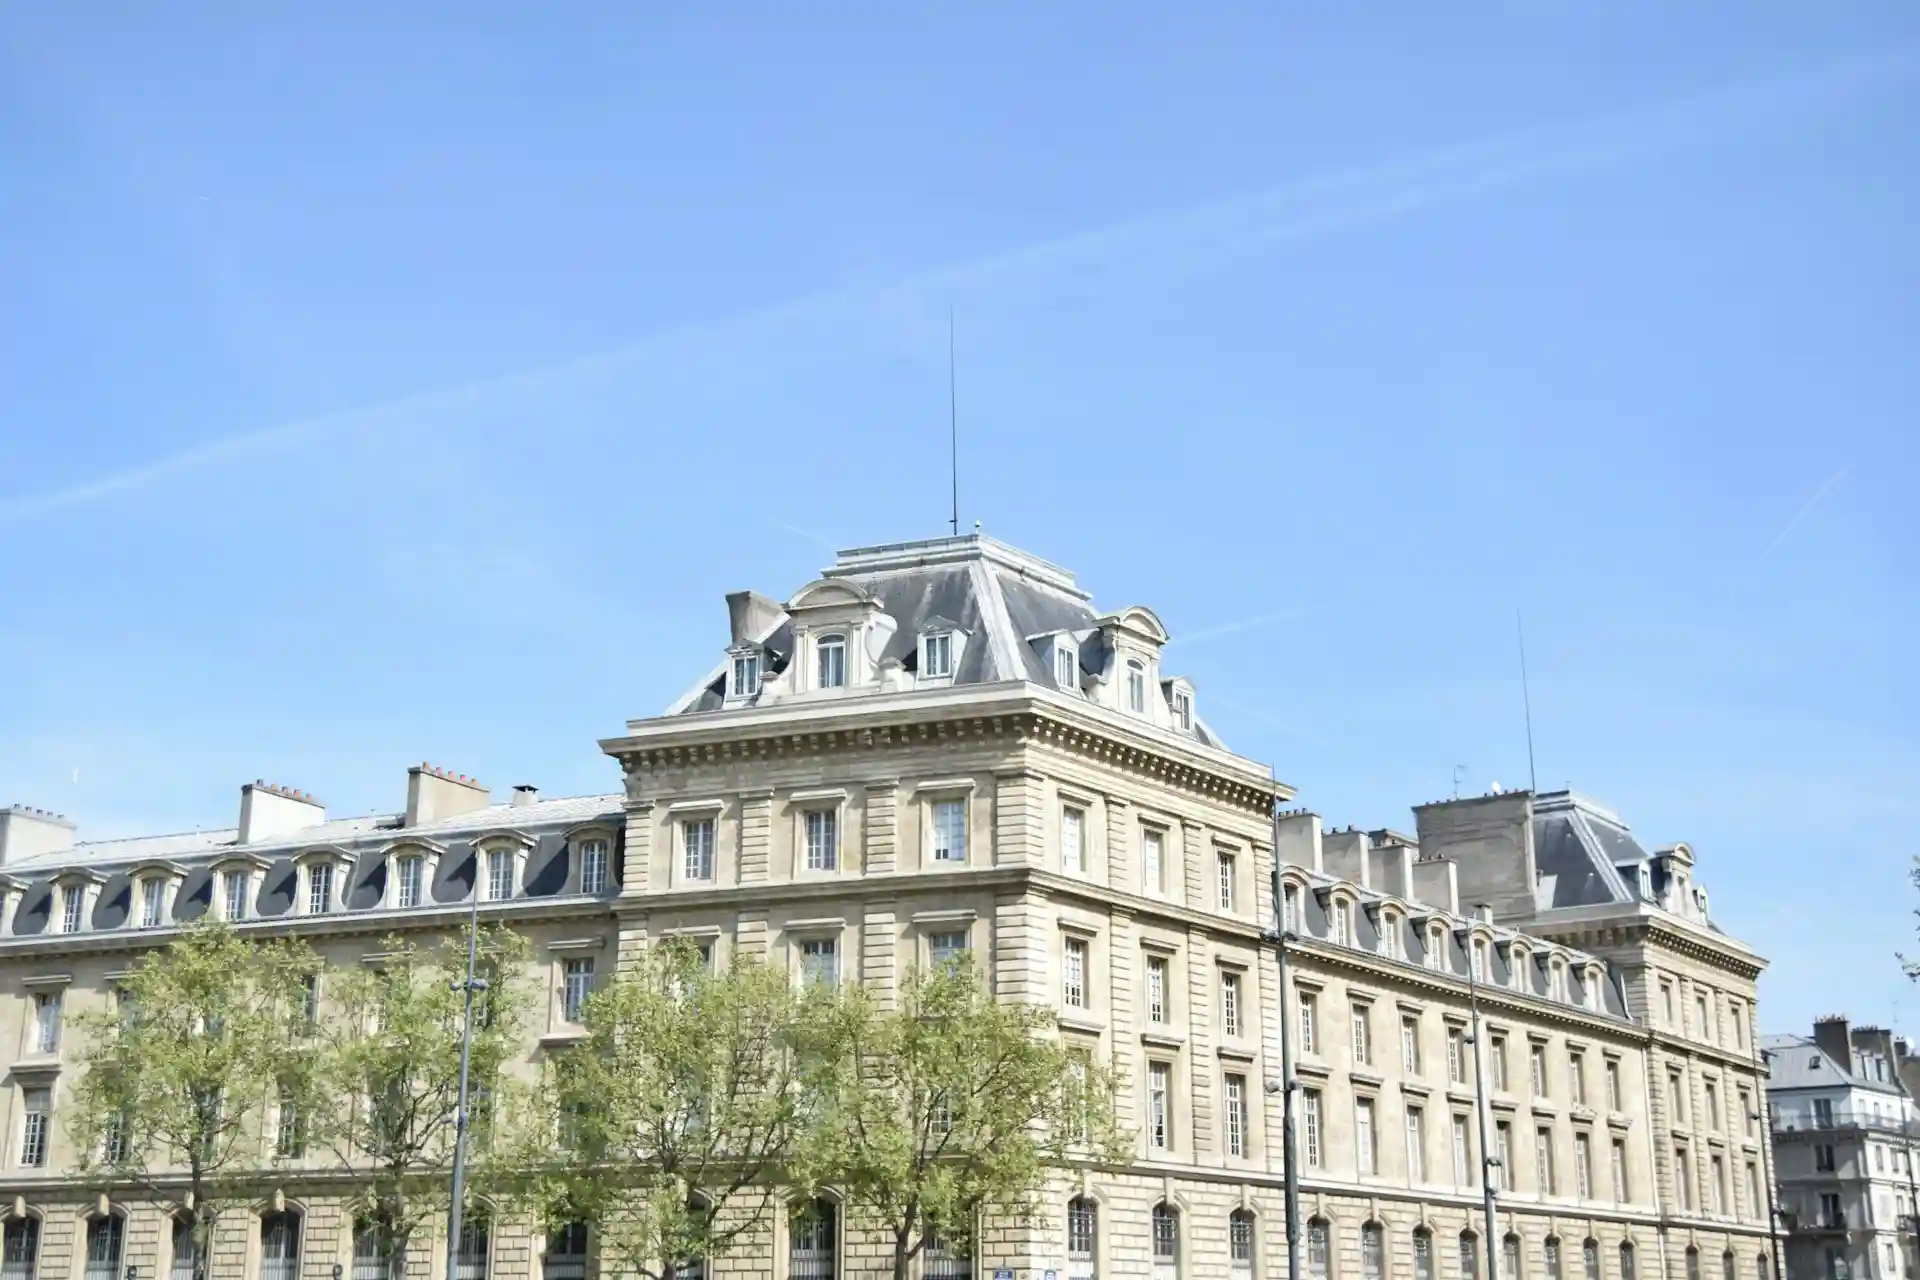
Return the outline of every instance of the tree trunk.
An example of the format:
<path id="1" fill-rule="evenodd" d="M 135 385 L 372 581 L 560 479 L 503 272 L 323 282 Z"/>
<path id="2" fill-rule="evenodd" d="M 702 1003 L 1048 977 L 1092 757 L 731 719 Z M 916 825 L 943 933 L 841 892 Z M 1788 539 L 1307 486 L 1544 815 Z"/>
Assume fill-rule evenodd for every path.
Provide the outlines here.
<path id="1" fill-rule="evenodd" d="M 894 1246 L 893 1275 L 894 1280 L 909 1280 L 909 1266 L 911 1255 L 909 1244 L 911 1228 L 907 1227 L 896 1231 Z"/>

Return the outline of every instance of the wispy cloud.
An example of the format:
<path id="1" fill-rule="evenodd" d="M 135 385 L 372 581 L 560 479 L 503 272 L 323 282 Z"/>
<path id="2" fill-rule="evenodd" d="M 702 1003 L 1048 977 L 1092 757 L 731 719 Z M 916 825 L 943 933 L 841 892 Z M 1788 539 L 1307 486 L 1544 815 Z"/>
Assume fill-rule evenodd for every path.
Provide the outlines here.
<path id="1" fill-rule="evenodd" d="M 585 377 L 694 348 L 725 352 L 757 338 L 836 331 L 823 320 L 852 313 L 869 320 L 877 314 L 898 321 L 916 305 L 964 293 L 1036 289 L 1054 281 L 1083 286 L 1143 273 L 1177 275 L 1206 269 L 1264 246 L 1340 232 L 1479 197 L 1541 177 L 1601 169 L 1630 159 L 1700 145 L 1723 136 L 1775 127 L 1906 81 L 1920 61 L 1920 48 L 1828 62 L 1791 75 L 1749 81 L 1695 95 L 1490 136 L 1324 173 L 1235 199 L 1154 213 L 923 272 L 886 284 L 831 290 L 713 322 L 662 331 L 621 347 L 519 372 L 218 439 L 130 468 L 60 488 L 0 499 L 0 521 L 20 520 L 112 498 L 235 459 L 287 449 L 375 421 L 416 422 L 430 412 L 485 401 L 506 392 Z"/>
<path id="2" fill-rule="evenodd" d="M 1329 740 L 1310 730 L 1276 715 L 1269 711 L 1237 702 L 1210 692 L 1206 699 L 1207 707 L 1222 707 L 1259 722 L 1284 733 L 1319 746 L 1331 748 L 1333 744 Z"/>
<path id="3" fill-rule="evenodd" d="M 1168 644 L 1192 644 L 1242 632 L 1270 623 L 1299 620 L 1309 616 L 1316 611 L 1312 606 L 1297 609 L 1263 614 L 1205 628 L 1177 633 L 1170 638 Z"/>
<path id="4" fill-rule="evenodd" d="M 1843 467 L 1830 476 L 1802 505 L 1770 541 L 1761 557 L 1763 561 L 1773 554 L 1808 516 L 1817 507 L 1842 483 L 1848 471 Z"/>

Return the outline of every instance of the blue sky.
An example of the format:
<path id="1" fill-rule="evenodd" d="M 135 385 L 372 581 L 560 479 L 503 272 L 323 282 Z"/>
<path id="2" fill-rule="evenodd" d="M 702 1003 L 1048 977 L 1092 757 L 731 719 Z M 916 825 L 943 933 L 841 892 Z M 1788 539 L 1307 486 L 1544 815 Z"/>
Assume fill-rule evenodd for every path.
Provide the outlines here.
<path id="1" fill-rule="evenodd" d="M 318 792 L 336 814 L 396 807 L 410 761 L 566 794 L 616 787 L 594 741 L 663 706 L 716 657 L 729 588 L 788 595 L 844 545 L 936 535 L 946 526 L 947 308 L 957 315 L 962 520 L 1075 569 L 1103 606 L 1154 605 L 1214 726 L 1336 824 L 1411 826 L 1410 804 L 1527 779 L 1514 617 L 1525 612 L 1540 784 L 1572 783 L 1619 810 L 1649 842 L 1690 841 L 1721 920 L 1771 958 L 1763 1020 L 1786 1030 L 1834 1008 L 1920 1030 L 1920 1002 L 1892 955 L 1912 943 L 1920 785 L 1915 408 L 1920 386 L 1920 10 L 1908 4 L 1369 6 L 582 6 L 18 7 L 0 16 L 0 797 L 74 813 L 85 837 L 231 823 L 240 782 L 262 775 Z"/>

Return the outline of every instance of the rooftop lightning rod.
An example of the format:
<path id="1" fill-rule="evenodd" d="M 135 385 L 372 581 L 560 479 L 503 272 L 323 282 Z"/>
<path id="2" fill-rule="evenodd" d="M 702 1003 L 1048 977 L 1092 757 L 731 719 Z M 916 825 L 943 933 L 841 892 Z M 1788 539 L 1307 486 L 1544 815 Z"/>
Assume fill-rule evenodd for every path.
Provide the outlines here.
<path id="1" fill-rule="evenodd" d="M 950 411 L 950 472 L 952 491 L 951 519 L 952 535 L 958 537 L 957 418 L 957 383 L 955 369 L 955 334 L 953 306 L 949 304 L 949 389 Z"/>
<path id="2" fill-rule="evenodd" d="M 1535 770 L 1533 737 L 1531 725 L 1530 694 L 1524 644 L 1524 633 L 1520 610 L 1516 607 L 1516 629 L 1523 688 L 1523 700 L 1529 761 L 1530 790 L 1537 794 L 1537 775 Z"/>

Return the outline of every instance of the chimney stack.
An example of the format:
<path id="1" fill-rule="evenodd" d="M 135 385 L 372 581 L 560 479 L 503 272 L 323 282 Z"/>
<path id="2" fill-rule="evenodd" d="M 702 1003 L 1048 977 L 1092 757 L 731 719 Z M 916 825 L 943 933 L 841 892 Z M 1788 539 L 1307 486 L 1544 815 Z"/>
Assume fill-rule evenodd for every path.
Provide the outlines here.
<path id="1" fill-rule="evenodd" d="M 730 620 L 731 644 L 735 646 L 752 643 L 775 627 L 785 614 L 784 606 L 758 593 L 749 590 L 730 593 L 726 597 Z"/>
<path id="2" fill-rule="evenodd" d="M 324 805 L 309 793 L 258 779 L 241 787 L 241 801 L 238 825 L 238 843 L 243 845 L 272 838 L 319 825 L 326 819 Z"/>
<path id="3" fill-rule="evenodd" d="M 526 807 L 536 803 L 540 793 L 536 786 L 529 784 L 519 784 L 514 786 L 510 804 L 514 808 Z"/>
<path id="4" fill-rule="evenodd" d="M 0 809 L 0 866 L 9 865 L 37 855 L 68 851 L 74 847 L 75 824 L 64 816 L 34 807 L 15 804 Z"/>
<path id="5" fill-rule="evenodd" d="M 424 762 L 408 770 L 408 787 L 404 826 L 413 827 L 485 808 L 490 804 L 490 791 L 475 779 Z"/>
<path id="6" fill-rule="evenodd" d="M 1852 1038 L 1849 1018 L 1843 1014 L 1834 1014 L 1816 1019 L 1813 1026 L 1814 1040 L 1818 1048 L 1835 1062 L 1841 1071 L 1848 1074 L 1853 1073 Z"/>

